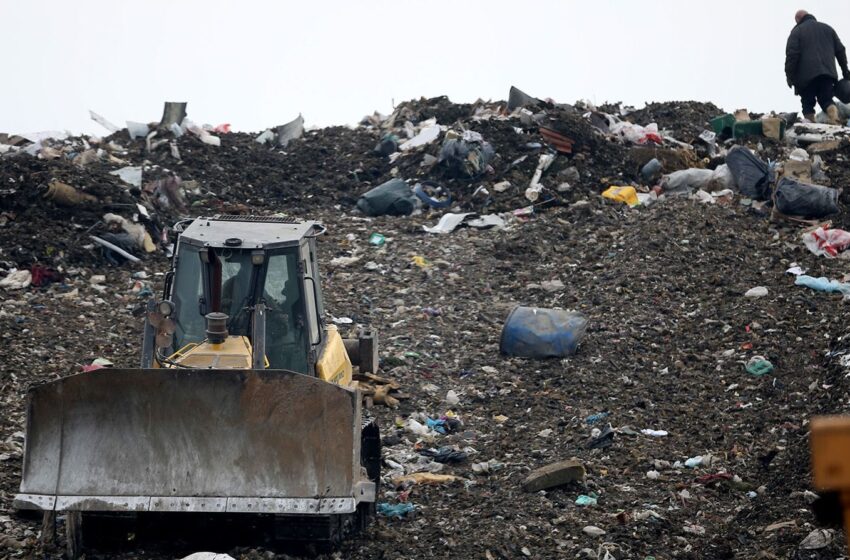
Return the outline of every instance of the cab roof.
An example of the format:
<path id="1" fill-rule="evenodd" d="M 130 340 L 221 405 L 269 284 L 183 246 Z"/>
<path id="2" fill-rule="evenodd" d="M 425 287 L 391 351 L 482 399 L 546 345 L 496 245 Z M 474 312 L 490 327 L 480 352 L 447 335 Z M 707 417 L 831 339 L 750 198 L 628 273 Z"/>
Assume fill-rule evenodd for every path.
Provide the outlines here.
<path id="1" fill-rule="evenodd" d="M 212 217 L 201 217 L 194 220 L 184 230 L 180 236 L 180 241 L 189 243 L 193 245 L 237 249 L 269 249 L 288 246 L 298 246 L 304 238 L 313 237 L 322 233 L 324 228 L 317 221 L 299 221 L 288 218 L 249 216 L 216 215 Z"/>

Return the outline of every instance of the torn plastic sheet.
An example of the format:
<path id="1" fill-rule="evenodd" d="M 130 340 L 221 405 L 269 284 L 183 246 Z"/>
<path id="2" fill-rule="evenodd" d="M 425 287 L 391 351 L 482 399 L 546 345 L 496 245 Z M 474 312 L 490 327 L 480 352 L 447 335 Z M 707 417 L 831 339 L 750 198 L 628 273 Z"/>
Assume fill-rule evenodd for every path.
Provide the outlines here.
<path id="1" fill-rule="evenodd" d="M 127 166 L 109 173 L 112 175 L 118 176 L 121 180 L 130 185 L 137 187 L 141 187 L 142 183 L 142 166 Z"/>
<path id="2" fill-rule="evenodd" d="M 480 216 L 474 213 L 447 213 L 441 217 L 437 225 L 431 227 L 423 226 L 423 228 L 426 232 L 436 234 L 447 234 L 452 232 L 462 224 L 478 229 L 486 229 L 491 228 L 504 229 L 505 225 L 504 219 L 495 214 Z"/>
<path id="3" fill-rule="evenodd" d="M 106 119 L 102 116 L 90 110 L 89 112 L 91 119 L 98 123 L 111 133 L 117 132 L 121 129 Z"/>
<path id="4" fill-rule="evenodd" d="M 151 132 L 147 124 L 130 121 L 126 121 L 127 128 L 128 134 L 131 140 L 138 138 L 144 138 Z"/>
<path id="5" fill-rule="evenodd" d="M 300 112 L 298 117 L 290 122 L 276 128 L 277 138 L 277 142 L 280 147 L 286 147 L 290 141 L 301 137 L 304 132 L 304 120 Z"/>

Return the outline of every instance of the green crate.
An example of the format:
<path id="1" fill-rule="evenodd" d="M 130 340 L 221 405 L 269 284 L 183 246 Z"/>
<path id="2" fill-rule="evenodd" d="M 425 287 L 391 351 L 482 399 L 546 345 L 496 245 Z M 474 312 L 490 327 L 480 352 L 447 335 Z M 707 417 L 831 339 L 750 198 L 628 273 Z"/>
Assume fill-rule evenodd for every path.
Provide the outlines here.
<path id="1" fill-rule="evenodd" d="M 740 139 L 749 136 L 762 136 L 763 134 L 762 122 L 759 119 L 754 121 L 743 121 L 734 123 L 732 127 L 733 137 L 736 139 Z"/>
<path id="2" fill-rule="evenodd" d="M 734 116 L 730 114 L 726 114 L 715 118 L 710 121 L 712 129 L 717 135 L 731 135 L 733 127 L 736 121 Z"/>

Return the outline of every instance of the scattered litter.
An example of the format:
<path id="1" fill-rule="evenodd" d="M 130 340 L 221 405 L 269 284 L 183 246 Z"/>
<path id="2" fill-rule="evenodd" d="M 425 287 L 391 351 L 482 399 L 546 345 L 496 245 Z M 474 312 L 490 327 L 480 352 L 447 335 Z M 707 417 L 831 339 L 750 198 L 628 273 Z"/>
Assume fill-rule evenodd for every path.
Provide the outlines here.
<path id="1" fill-rule="evenodd" d="M 828 529 L 815 529 L 806 536 L 800 543 L 799 548 L 806 550 L 816 550 L 824 548 L 831 544 L 834 538 L 834 530 Z"/>
<path id="2" fill-rule="evenodd" d="M 432 181 L 422 181 L 414 186 L 414 194 L 425 204 L 436 209 L 444 209 L 450 207 L 452 203 L 452 197 L 450 191 L 446 188 Z"/>
<path id="3" fill-rule="evenodd" d="M 504 219 L 497 215 L 489 215 L 479 216 L 474 213 L 464 213 L 460 214 L 448 213 L 443 215 L 435 226 L 423 226 L 424 231 L 434 234 L 447 234 L 452 232 L 460 226 L 465 225 L 477 229 L 486 229 L 491 228 L 504 229 L 505 225 Z"/>
<path id="4" fill-rule="evenodd" d="M 598 527 L 594 526 L 585 526 L 582 530 L 584 533 L 592 537 L 600 537 L 606 534 L 606 531 Z"/>
<path id="5" fill-rule="evenodd" d="M 472 131 L 466 131 L 462 134 L 450 130 L 446 135 L 440 151 L 437 163 L 443 167 L 448 176 L 463 179 L 475 179 L 487 171 L 490 162 L 495 155 L 495 150 L 488 142 L 484 141 L 481 135 Z"/>
<path id="6" fill-rule="evenodd" d="M 300 113 L 295 119 L 276 128 L 277 140 L 277 145 L 284 149 L 290 142 L 299 138 L 304 134 L 304 119 Z"/>
<path id="7" fill-rule="evenodd" d="M 361 211 L 370 216 L 392 215 L 397 216 L 410 215 L 416 207 L 417 198 L 407 183 L 401 179 L 392 179 L 368 191 L 359 198 L 357 206 Z"/>
<path id="8" fill-rule="evenodd" d="M 585 422 L 589 425 L 592 425 L 600 421 L 605 419 L 609 416 L 609 412 L 605 411 L 599 413 L 593 414 L 585 418 Z"/>
<path id="9" fill-rule="evenodd" d="M 547 170 L 556 157 L 552 154 L 541 154 L 538 165 L 528 187 L 525 192 L 525 197 L 531 202 L 535 202 L 538 200 L 540 193 L 544 188 L 540 181 L 543 173 Z"/>
<path id="10" fill-rule="evenodd" d="M 799 275 L 795 280 L 795 285 L 808 287 L 814 290 L 828 293 L 835 292 L 841 293 L 846 295 L 850 295 L 850 283 L 833 280 L 823 277 L 816 278 L 808 275 Z"/>
<path id="11" fill-rule="evenodd" d="M 52 200 L 58 205 L 70 207 L 86 203 L 92 203 L 97 202 L 97 197 L 87 193 L 82 192 L 70 185 L 57 181 L 53 181 L 48 184 L 48 190 L 43 194 L 44 198 Z"/>
<path id="12" fill-rule="evenodd" d="M 607 199 L 617 202 L 625 203 L 632 207 L 640 205 L 640 204 L 635 187 L 627 186 L 611 186 L 602 193 L 602 196 Z"/>
<path id="13" fill-rule="evenodd" d="M 778 211 L 786 215 L 808 218 L 822 218 L 839 212 L 838 201 L 839 190 L 827 187 L 800 182 L 788 177 L 782 177 L 777 184 L 774 193 L 775 206 Z"/>
<path id="14" fill-rule="evenodd" d="M 596 506 L 598 502 L 595 496 L 579 495 L 575 501 L 576 506 Z"/>
<path id="15" fill-rule="evenodd" d="M 232 556 L 223 553 L 205 552 L 197 552 L 183 558 L 180 560 L 235 560 Z"/>
<path id="16" fill-rule="evenodd" d="M 423 449 L 419 451 L 420 455 L 432 458 L 435 462 L 447 464 L 455 464 L 465 462 L 468 456 L 466 452 L 456 449 L 450 446 L 444 446 L 437 449 Z"/>
<path id="17" fill-rule="evenodd" d="M 749 289 L 744 295 L 749 298 L 759 298 L 764 297 L 768 295 L 768 288 L 761 286 L 760 286 Z"/>
<path id="18" fill-rule="evenodd" d="M 772 373 L 774 369 L 773 364 L 762 356 L 753 356 L 747 363 L 745 369 L 751 375 L 755 377 L 760 377 Z"/>
<path id="19" fill-rule="evenodd" d="M 126 126 L 128 133 L 130 139 L 133 140 L 139 138 L 143 138 L 147 137 L 150 132 L 150 130 L 147 124 L 129 121 L 127 121 Z"/>
<path id="20" fill-rule="evenodd" d="M 669 435 L 668 431 L 663 430 L 643 429 L 641 431 L 642 434 L 653 437 L 665 437 Z"/>
<path id="21" fill-rule="evenodd" d="M 121 129 L 113 124 L 103 117 L 95 112 L 90 110 L 89 113 L 92 120 L 93 120 L 102 126 L 112 134 L 117 132 Z"/>
<path id="22" fill-rule="evenodd" d="M 23 289 L 29 287 L 32 282 L 32 273 L 28 270 L 17 270 L 11 272 L 4 278 L 0 281 L 0 287 L 7 289 Z"/>
<path id="23" fill-rule="evenodd" d="M 820 227 L 815 230 L 803 234 L 803 240 L 805 245 L 813 254 L 830 258 L 839 257 L 850 245 L 850 232 L 839 229 L 829 229 Z"/>
<path id="24" fill-rule="evenodd" d="M 405 483 L 431 485 L 438 485 L 453 482 L 461 479 L 459 477 L 454 475 L 433 473 L 429 472 L 417 472 L 406 475 L 397 477 L 392 480 L 393 485 L 397 487 L 404 485 Z"/>
<path id="25" fill-rule="evenodd" d="M 432 119 L 423 123 L 426 126 L 423 126 L 417 135 L 399 145 L 399 150 L 405 152 L 424 145 L 430 144 L 438 139 L 442 128 L 436 124 L 436 119 Z"/>
<path id="26" fill-rule="evenodd" d="M 121 180 L 130 185 L 137 187 L 142 187 L 142 166 L 128 166 L 111 172 L 110 174 L 118 176 Z"/>
<path id="27" fill-rule="evenodd" d="M 591 449 L 599 449 L 608 447 L 612 445 L 617 432 L 616 432 L 609 423 L 603 430 L 594 429 L 595 434 L 589 442 L 588 441 L 587 447 Z"/>
<path id="28" fill-rule="evenodd" d="M 415 510 L 415 505 L 408 503 L 400 503 L 392 505 L 386 502 L 382 502 L 377 504 L 376 508 L 378 515 L 385 517 L 401 519 L 407 516 L 407 515 Z"/>

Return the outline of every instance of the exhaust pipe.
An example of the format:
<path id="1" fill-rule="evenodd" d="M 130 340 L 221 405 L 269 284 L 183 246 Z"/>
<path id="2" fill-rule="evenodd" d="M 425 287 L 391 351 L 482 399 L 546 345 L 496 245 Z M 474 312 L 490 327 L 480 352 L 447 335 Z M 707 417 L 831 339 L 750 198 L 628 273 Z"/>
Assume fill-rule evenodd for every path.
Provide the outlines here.
<path id="1" fill-rule="evenodd" d="M 228 336 L 227 322 L 229 318 L 227 314 L 220 312 L 212 312 L 205 315 L 206 323 L 206 336 L 209 343 L 214 344 L 220 344 L 224 343 Z"/>

